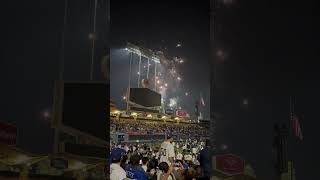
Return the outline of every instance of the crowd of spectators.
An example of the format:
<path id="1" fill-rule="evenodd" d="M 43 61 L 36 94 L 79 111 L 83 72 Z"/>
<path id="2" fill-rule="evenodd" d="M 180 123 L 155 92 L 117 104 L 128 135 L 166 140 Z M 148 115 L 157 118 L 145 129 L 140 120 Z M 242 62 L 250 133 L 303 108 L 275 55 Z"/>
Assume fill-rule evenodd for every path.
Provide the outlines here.
<path id="1" fill-rule="evenodd" d="M 170 138 L 176 137 L 168 143 L 174 148 L 172 164 L 168 161 L 163 161 L 161 147 L 156 147 L 154 143 L 147 143 L 111 142 L 110 146 L 111 148 L 110 160 L 111 164 L 110 169 L 110 174 L 111 180 L 135 179 L 142 180 L 183 180 L 204 179 L 208 177 L 210 159 L 208 155 L 208 145 L 206 142 L 208 135 L 208 129 L 197 124 L 185 123 L 161 122 L 148 121 L 144 120 L 120 119 L 111 119 L 111 133 L 141 132 L 149 134 L 161 133 L 166 135 L 170 134 Z"/>
<path id="2" fill-rule="evenodd" d="M 116 132 L 120 133 L 135 132 L 145 132 L 150 134 L 157 133 L 170 133 L 176 136 L 178 136 L 184 139 L 192 137 L 203 137 L 208 136 L 208 132 L 207 128 L 203 127 L 198 124 L 192 124 L 178 123 L 166 122 L 168 123 L 162 122 L 153 122 L 141 120 L 134 120 L 130 119 L 126 120 L 120 119 L 122 120 L 111 120 L 110 124 L 111 130 L 112 133 Z"/>
<path id="3" fill-rule="evenodd" d="M 144 180 L 183 180 L 204 179 L 208 179 L 208 168 L 210 168 L 208 156 L 208 142 L 198 142 L 198 143 L 187 141 L 187 147 L 181 152 L 176 151 L 178 149 L 175 145 L 174 163 L 170 163 L 161 161 L 161 152 L 157 149 L 152 149 L 150 144 L 118 144 L 119 145 L 113 144 L 111 148 L 110 160 L 112 164 L 110 165 L 111 180 L 133 179 Z"/>

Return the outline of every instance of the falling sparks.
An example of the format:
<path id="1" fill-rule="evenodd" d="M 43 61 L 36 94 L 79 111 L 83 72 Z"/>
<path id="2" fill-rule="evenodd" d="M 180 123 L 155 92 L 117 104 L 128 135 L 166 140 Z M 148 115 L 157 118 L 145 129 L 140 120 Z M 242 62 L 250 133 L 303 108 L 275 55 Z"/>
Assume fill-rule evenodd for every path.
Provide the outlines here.
<path id="1" fill-rule="evenodd" d="M 162 104 L 166 107 L 173 106 L 178 109 L 179 104 L 179 109 L 181 109 L 181 103 L 177 104 L 178 99 L 173 100 L 176 102 L 170 102 L 170 98 L 184 98 L 191 102 L 191 96 L 194 92 L 189 92 L 188 90 L 184 89 L 184 85 L 182 83 L 186 80 L 182 72 L 183 72 L 181 68 L 185 68 L 183 64 L 187 62 L 186 60 L 178 55 L 172 56 L 171 57 L 165 56 L 165 50 L 161 50 L 164 52 L 159 51 L 154 54 L 159 57 L 159 64 L 153 64 L 153 62 L 145 61 L 139 65 L 139 69 L 134 67 L 136 70 L 132 72 L 137 72 L 137 76 L 142 79 L 145 78 L 145 75 L 149 75 L 148 78 L 150 78 L 152 89 L 156 91 L 160 94 L 163 99 Z M 176 46 L 178 48 L 182 47 L 182 42 L 177 41 Z M 128 96 L 119 96 L 126 102 L 129 98 Z M 149 74 L 147 74 L 146 69 L 150 70 Z M 155 69 L 152 69 L 154 65 Z M 144 82 L 137 82 L 140 83 Z M 144 87 L 144 85 L 141 86 Z"/>
<path id="2" fill-rule="evenodd" d="M 176 98 L 172 98 L 170 99 L 169 100 L 169 107 L 176 107 L 177 103 L 177 99 Z"/>

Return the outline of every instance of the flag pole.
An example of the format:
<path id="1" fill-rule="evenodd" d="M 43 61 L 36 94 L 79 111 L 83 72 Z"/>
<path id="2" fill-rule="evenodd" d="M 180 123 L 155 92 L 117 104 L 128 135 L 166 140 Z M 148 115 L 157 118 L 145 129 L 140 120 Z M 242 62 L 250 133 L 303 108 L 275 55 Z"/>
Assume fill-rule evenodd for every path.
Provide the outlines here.
<path id="1" fill-rule="evenodd" d="M 290 112 L 289 125 L 290 133 L 293 134 L 294 134 L 292 127 L 293 128 L 292 124 L 293 126 L 292 122 L 293 124 L 293 119 L 295 115 L 294 116 L 295 111 L 294 113 L 295 109 L 295 98 L 294 96 L 290 96 Z"/>
<path id="2" fill-rule="evenodd" d="M 291 129 L 292 124 L 293 112 L 293 103 L 292 96 L 290 96 L 290 101 L 289 99 L 290 105 L 289 103 L 290 108 L 289 117 L 289 131 L 291 135 L 292 132 L 292 127 Z"/>

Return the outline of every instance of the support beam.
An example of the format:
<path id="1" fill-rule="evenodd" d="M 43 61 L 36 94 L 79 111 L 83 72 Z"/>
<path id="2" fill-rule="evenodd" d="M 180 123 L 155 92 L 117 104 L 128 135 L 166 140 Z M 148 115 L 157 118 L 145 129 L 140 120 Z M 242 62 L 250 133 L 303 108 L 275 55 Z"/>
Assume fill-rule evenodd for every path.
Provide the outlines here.
<path id="1" fill-rule="evenodd" d="M 147 79 L 149 79 L 149 70 L 150 68 L 149 63 L 149 59 L 148 57 L 148 61 L 147 72 Z"/>
<path id="2" fill-rule="evenodd" d="M 140 83 L 141 71 L 141 62 L 142 56 L 143 55 L 139 54 L 139 61 L 138 74 L 138 89 L 140 87 Z"/>
<path id="3" fill-rule="evenodd" d="M 155 83 L 154 81 L 155 85 L 155 88 L 154 86 L 156 92 L 157 90 L 156 86 L 157 88 L 157 77 L 156 79 L 157 75 L 156 73 L 157 71 L 156 72 L 157 68 L 156 67 L 157 67 L 157 63 L 155 63 L 155 69 L 154 79 Z"/>

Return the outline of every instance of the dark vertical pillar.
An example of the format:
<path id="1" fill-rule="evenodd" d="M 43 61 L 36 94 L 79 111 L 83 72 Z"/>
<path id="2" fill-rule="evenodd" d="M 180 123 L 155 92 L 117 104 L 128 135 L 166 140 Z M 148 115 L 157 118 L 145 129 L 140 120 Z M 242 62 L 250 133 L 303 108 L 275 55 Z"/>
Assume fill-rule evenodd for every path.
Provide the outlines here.
<path id="1" fill-rule="evenodd" d="M 274 149 L 275 161 L 275 165 L 276 171 L 279 176 L 281 176 L 282 173 L 287 173 L 288 171 L 288 141 L 287 143 L 288 134 L 289 132 L 287 127 L 283 123 L 281 127 L 277 124 L 275 127 L 274 131 L 275 131 L 274 143 L 273 145 Z"/>
<path id="2" fill-rule="evenodd" d="M 216 125 L 215 121 L 216 121 L 214 114 L 215 110 L 215 102 L 214 104 L 216 91 L 215 77 L 216 79 L 215 74 L 216 74 L 215 69 L 214 50 L 214 23 L 215 23 L 214 19 L 215 13 L 214 15 L 215 4 L 215 0 L 210 0 L 210 55 L 210 62 L 211 68 L 210 77 L 211 75 L 210 81 L 211 79 L 210 86 L 210 93 L 210 118 L 210 143 L 212 148 L 214 148 L 216 144 L 215 143 L 216 138 L 215 135 L 215 131 Z"/>
<path id="3" fill-rule="evenodd" d="M 215 13 L 215 7 L 216 0 L 210 0 L 210 11 L 209 9 L 210 17 L 210 30 L 209 28 L 210 33 L 209 52 L 210 50 L 209 57 L 211 70 L 210 75 L 210 125 L 209 124 L 210 132 L 210 140 L 209 145 L 210 143 L 210 148 L 209 153 L 210 153 L 209 157 L 211 157 L 210 160 L 213 163 L 213 160 L 214 151 L 216 147 L 216 119 L 214 111 L 215 112 L 216 112 L 215 105 L 216 86 L 215 82 L 216 76 L 216 68 L 214 56 L 214 37 Z M 213 172 L 210 172 L 211 177 L 213 174 Z M 211 165 L 210 167 L 213 167 L 212 163 Z M 210 169 L 213 171 L 213 169 L 211 168 Z"/>

